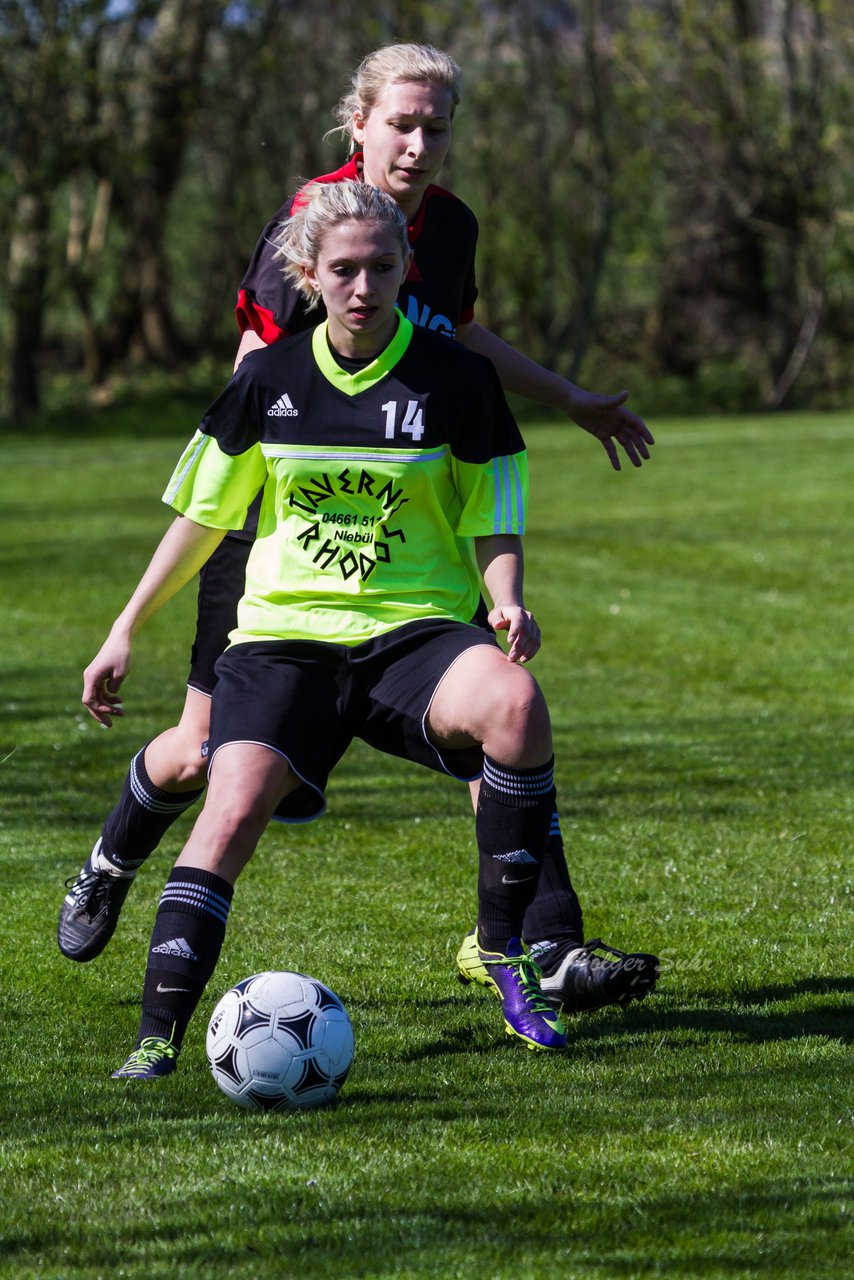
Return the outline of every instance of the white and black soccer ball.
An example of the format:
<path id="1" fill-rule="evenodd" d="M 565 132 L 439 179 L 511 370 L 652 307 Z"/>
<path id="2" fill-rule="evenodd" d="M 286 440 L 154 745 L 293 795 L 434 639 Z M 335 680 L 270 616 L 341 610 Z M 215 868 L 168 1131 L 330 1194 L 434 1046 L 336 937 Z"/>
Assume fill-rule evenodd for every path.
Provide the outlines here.
<path id="1" fill-rule="evenodd" d="M 233 1101 L 245 1109 L 290 1111 L 318 1107 L 332 1102 L 346 1079 L 353 1058 L 354 1038 L 349 1017 L 339 997 L 318 980 L 299 973 L 270 971 L 248 977 L 229 990 L 216 1005 L 207 1030 L 206 1049 L 213 1076 L 220 1089 Z"/>

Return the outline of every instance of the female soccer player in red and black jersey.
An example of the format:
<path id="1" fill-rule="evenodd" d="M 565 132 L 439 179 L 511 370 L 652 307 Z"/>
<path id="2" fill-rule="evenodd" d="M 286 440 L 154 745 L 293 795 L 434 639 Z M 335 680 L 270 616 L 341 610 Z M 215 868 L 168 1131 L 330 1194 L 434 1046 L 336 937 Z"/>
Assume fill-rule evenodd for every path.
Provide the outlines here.
<path id="1" fill-rule="evenodd" d="M 463 202 L 433 182 L 448 151 L 459 92 L 460 70 L 449 56 L 424 45 L 396 45 L 376 51 L 362 62 L 337 113 L 355 151 L 341 169 L 313 181 L 326 185 L 362 178 L 394 197 L 406 217 L 413 259 L 397 301 L 411 322 L 460 342 L 491 359 L 504 388 L 560 410 L 603 442 L 612 464 L 619 469 L 616 442 L 620 443 L 633 463 L 640 466 L 653 439 L 643 423 L 625 407 L 626 393 L 610 397 L 587 393 L 521 355 L 474 320 L 477 222 Z M 178 725 L 158 736 L 133 758 L 119 802 L 108 817 L 88 861 L 70 886 L 60 914 L 58 937 L 61 950 L 76 961 L 94 958 L 109 941 L 135 872 L 174 820 L 200 796 L 203 787 L 214 667 L 231 631 L 254 530 L 254 510 L 243 529 L 230 533 L 200 574 L 198 620 L 184 712 Z M 525 938 L 543 966 L 545 991 L 572 1012 L 629 1002 L 646 994 L 656 984 L 656 957 L 585 944 L 581 909 L 567 873 L 557 813 L 538 895 L 525 921 Z M 285 278 L 275 257 L 278 234 L 302 196 L 297 192 L 278 211 L 261 236 L 239 292 L 237 314 L 243 333 L 237 363 L 250 351 L 295 335 L 312 324 L 303 297 Z M 458 964 L 462 981 L 484 981 L 470 934 L 460 949 Z M 290 410 L 285 402 L 276 410 L 286 416 Z"/>
<path id="2" fill-rule="evenodd" d="M 479 851 L 477 957 L 501 1001 L 504 1029 L 532 1049 L 561 1050 L 567 1043 L 563 1022 L 539 988 L 539 971 L 519 941 L 525 912 L 535 893 L 554 801 L 552 740 L 547 703 L 523 663 L 539 649 L 539 629 L 524 605 L 521 542 L 528 503 L 525 447 L 490 362 L 411 324 L 394 305 L 409 260 L 406 221 L 395 201 L 372 185 L 348 182 L 317 187 L 288 226 L 287 259 L 301 290 L 322 293 L 328 318 L 315 329 L 268 348 L 243 364 L 208 412 L 175 469 L 163 498 L 179 513 L 85 676 L 84 701 L 97 720 L 110 715 L 139 628 L 183 585 L 261 493 L 258 526 L 230 644 L 219 660 L 212 709 L 209 784 L 204 807 L 165 886 L 155 920 L 147 963 L 137 1044 L 115 1076 L 149 1081 L 174 1071 L 186 1027 L 220 956 L 234 887 L 273 811 L 295 801 L 303 819 L 322 811 L 325 780 L 355 736 L 391 754 L 464 779 L 483 774 L 475 823 Z M 488 622 L 508 635 L 507 653 L 483 627 L 472 623 L 482 580 L 492 601 Z"/>

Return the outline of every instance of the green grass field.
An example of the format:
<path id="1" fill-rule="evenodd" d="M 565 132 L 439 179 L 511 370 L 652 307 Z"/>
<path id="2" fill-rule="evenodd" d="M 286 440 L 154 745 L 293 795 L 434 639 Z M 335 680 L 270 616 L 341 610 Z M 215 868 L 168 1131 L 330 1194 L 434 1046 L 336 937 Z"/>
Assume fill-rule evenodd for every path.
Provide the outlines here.
<path id="1" fill-rule="evenodd" d="M 0 962 L 3 1198 L 0 1274 L 24 1278 L 181 1277 L 644 1280 L 648 1277 L 792 1280 L 854 1276 L 854 968 L 851 847 L 854 416 L 660 421 L 652 464 L 614 476 L 597 445 L 562 426 L 529 427 L 534 511 L 527 546 L 529 598 L 546 639 L 534 668 L 550 699 L 556 731 L 558 788 L 570 861 L 591 936 L 660 952 L 666 964 L 659 994 L 623 1014 L 605 1011 L 574 1020 L 566 1055 L 531 1055 L 502 1036 L 496 1002 L 454 982 L 453 953 L 474 915 L 475 853 L 465 788 L 358 748 L 332 779 L 329 817 L 306 829 L 270 829 L 239 886 L 222 960 L 188 1036 L 178 1074 L 150 1087 L 109 1080 L 132 1043 L 150 925 L 163 882 L 191 819 L 186 816 L 138 877 L 117 935 L 100 960 L 76 967 L 58 954 L 54 930 L 65 878 L 78 872 L 136 748 L 170 722 L 181 704 L 194 605 L 190 588 L 142 636 L 120 727 L 102 732 L 79 707 L 80 676 L 169 519 L 157 498 L 185 437 L 182 430 L 119 436 L 56 427 L 2 438 L 0 837 L 4 925 Z M 356 1031 L 356 1063 L 336 1108 L 292 1117 L 243 1114 L 216 1090 L 202 1046 L 208 1014 L 230 983 L 263 968 L 300 968 L 327 981 L 346 1002 Z"/>

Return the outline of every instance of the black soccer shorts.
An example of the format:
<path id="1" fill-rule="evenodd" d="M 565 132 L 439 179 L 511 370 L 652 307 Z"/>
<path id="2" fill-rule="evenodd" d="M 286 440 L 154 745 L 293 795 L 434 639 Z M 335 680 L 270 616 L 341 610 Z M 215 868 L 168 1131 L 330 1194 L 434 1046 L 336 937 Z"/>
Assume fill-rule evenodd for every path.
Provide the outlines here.
<path id="1" fill-rule="evenodd" d="M 198 588 L 196 630 L 191 652 L 191 663 L 187 681 L 189 687 L 208 696 L 212 695 L 217 679 L 215 664 L 228 646 L 230 633 L 237 626 L 237 608 L 244 592 L 247 563 L 254 541 L 229 533 L 200 571 Z M 487 620 L 488 607 L 481 598 L 472 622 L 495 635 Z"/>
<path id="2" fill-rule="evenodd" d="M 187 682 L 190 688 L 210 696 L 216 684 L 215 664 L 228 646 L 230 632 L 237 626 L 237 607 L 245 588 L 246 566 L 253 545 L 252 541 L 228 534 L 201 570 L 199 576 L 196 631 L 191 653 L 191 664 Z"/>
<path id="3" fill-rule="evenodd" d="M 212 765 L 219 747 L 236 742 L 262 744 L 282 755 L 303 784 L 282 802 L 275 816 L 282 821 L 300 822 L 319 817 L 325 809 L 324 791 L 330 774 L 355 736 L 389 755 L 411 760 L 466 782 L 479 777 L 483 766 L 481 749 L 453 750 L 437 748 L 427 737 L 426 718 L 434 695 L 443 677 L 463 653 L 476 646 L 500 647 L 482 628 L 444 619 L 411 622 L 373 640 L 354 646 L 308 641 L 261 641 L 234 645 L 218 660 L 212 710 L 209 759 Z"/>

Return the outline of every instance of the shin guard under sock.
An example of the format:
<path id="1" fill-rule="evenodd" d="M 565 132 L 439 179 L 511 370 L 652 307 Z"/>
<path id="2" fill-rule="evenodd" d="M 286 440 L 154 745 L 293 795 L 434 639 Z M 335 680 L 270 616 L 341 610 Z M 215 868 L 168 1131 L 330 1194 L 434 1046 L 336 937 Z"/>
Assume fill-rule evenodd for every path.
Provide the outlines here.
<path id="1" fill-rule="evenodd" d="M 521 936 L 525 912 L 535 895 L 554 802 L 553 761 L 537 767 L 521 769 L 500 764 L 485 756 L 476 819 L 476 831 L 479 854 L 478 899 L 478 942 L 483 950 L 504 951 L 509 938 Z"/>
<path id="2" fill-rule="evenodd" d="M 218 961 L 224 938 L 234 887 L 214 873 L 191 867 L 175 867 L 167 881 L 158 909 L 152 934 L 144 985 L 138 1042 L 148 1036 L 161 1036 L 179 1047 L 187 1026 Z"/>
<path id="3" fill-rule="evenodd" d="M 167 792 L 153 783 L 146 770 L 144 757 L 146 748 L 142 748 L 131 761 L 119 801 L 104 823 L 101 838 L 101 854 L 116 867 L 123 871 L 135 870 L 157 846 L 169 827 L 202 795 L 204 788 L 181 792 Z"/>

